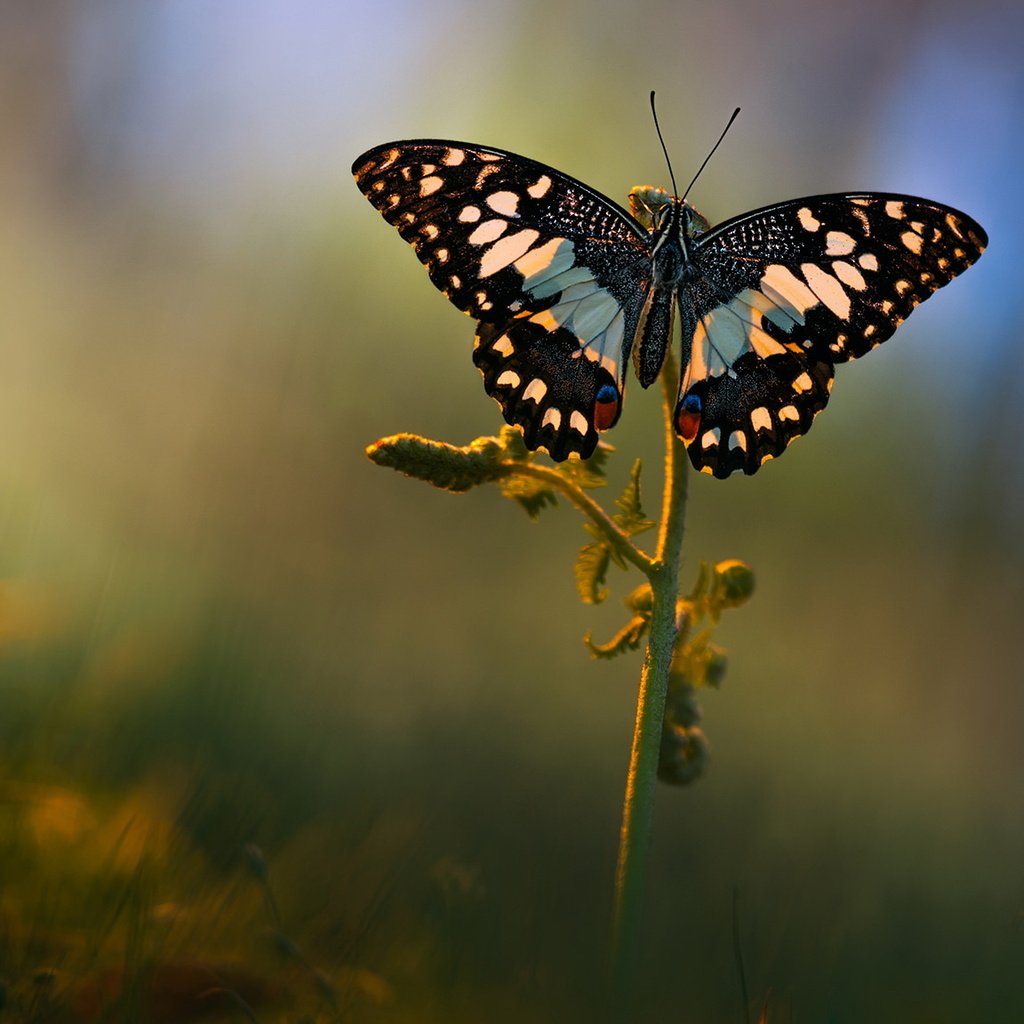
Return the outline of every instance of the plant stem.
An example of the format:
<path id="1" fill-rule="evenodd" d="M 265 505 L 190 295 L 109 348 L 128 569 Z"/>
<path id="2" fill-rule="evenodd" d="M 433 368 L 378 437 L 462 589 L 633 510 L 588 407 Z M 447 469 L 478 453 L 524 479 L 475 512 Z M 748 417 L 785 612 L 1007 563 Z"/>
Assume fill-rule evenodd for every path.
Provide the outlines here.
<path id="1" fill-rule="evenodd" d="M 656 781 L 669 673 L 677 634 L 676 608 L 687 489 L 687 466 L 685 447 L 674 430 L 673 417 L 678 379 L 674 357 L 669 352 L 661 373 L 666 434 L 665 476 L 662 511 L 656 558 L 648 574 L 654 596 L 649 635 L 640 681 L 635 724 L 626 784 L 615 888 L 612 954 L 612 1020 L 624 1021 L 635 1008 L 634 995 L 639 960 L 642 911 L 654 805 Z"/>

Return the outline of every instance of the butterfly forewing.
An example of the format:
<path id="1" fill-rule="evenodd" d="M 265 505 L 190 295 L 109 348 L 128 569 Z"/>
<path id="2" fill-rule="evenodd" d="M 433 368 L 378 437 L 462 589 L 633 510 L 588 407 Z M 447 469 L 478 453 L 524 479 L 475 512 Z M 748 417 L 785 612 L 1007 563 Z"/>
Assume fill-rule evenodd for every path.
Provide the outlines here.
<path id="1" fill-rule="evenodd" d="M 680 386 L 680 408 L 699 409 L 699 424 L 687 446 L 694 466 L 722 478 L 737 470 L 751 474 L 808 429 L 829 398 L 834 364 L 856 358 L 887 339 L 918 304 L 976 261 L 988 240 L 976 221 L 951 208 L 909 196 L 868 193 L 817 196 L 790 201 L 730 220 L 699 238 L 694 257 L 696 279 L 680 293 L 685 347 L 688 322 L 692 331 L 691 352 Z"/>
<path id="2" fill-rule="evenodd" d="M 387 144 L 362 155 L 353 166 L 357 184 L 370 201 L 414 248 L 434 284 L 458 307 L 480 322 L 473 359 L 483 373 L 487 392 L 498 401 L 508 422 L 522 426 L 529 447 L 545 447 L 555 459 L 593 453 L 599 431 L 613 425 L 622 407 L 626 358 L 644 300 L 650 268 L 648 233 L 610 199 L 550 167 L 509 153 L 456 142 L 421 140 Z"/>

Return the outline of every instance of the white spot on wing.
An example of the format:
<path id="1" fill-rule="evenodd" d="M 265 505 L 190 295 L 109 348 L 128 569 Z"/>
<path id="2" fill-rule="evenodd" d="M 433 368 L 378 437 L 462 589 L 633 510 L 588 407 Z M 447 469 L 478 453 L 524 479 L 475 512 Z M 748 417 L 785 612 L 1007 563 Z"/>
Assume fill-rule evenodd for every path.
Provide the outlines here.
<path id="1" fill-rule="evenodd" d="M 544 426 L 551 426 L 556 430 L 560 428 L 562 419 L 562 415 L 559 409 L 552 407 L 545 412 L 541 425 Z"/>
<path id="2" fill-rule="evenodd" d="M 546 384 L 539 378 L 534 378 L 524 390 L 522 396 L 523 400 L 532 400 L 539 403 L 546 393 L 548 389 Z"/>
<path id="3" fill-rule="evenodd" d="M 761 289 L 767 297 L 777 304 L 797 322 L 802 325 L 807 311 L 819 304 L 819 299 L 804 282 L 800 281 L 786 266 L 774 264 L 767 267 L 761 280 Z"/>
<path id="4" fill-rule="evenodd" d="M 539 286 L 552 277 L 572 267 L 575 261 L 573 245 L 570 240 L 559 238 L 553 238 L 515 260 L 515 267 L 524 278 L 524 287 L 536 297 L 546 297 L 562 289 L 541 289 Z M 581 268 L 589 279 L 590 274 Z"/>
<path id="5" fill-rule="evenodd" d="M 507 217 L 511 217 L 516 216 L 518 207 L 519 197 L 514 193 L 510 191 L 500 191 L 487 196 L 486 203 L 491 209 L 500 214 Z"/>
<path id="6" fill-rule="evenodd" d="M 473 205 L 466 205 L 460 212 L 458 216 L 458 220 L 463 223 L 474 223 L 479 220 L 481 216 L 481 212 L 479 208 Z"/>
<path id="7" fill-rule="evenodd" d="M 856 291 L 864 291 L 867 287 L 867 283 L 861 273 L 851 264 L 844 261 L 834 261 L 832 264 L 833 271 L 841 282 Z"/>
<path id="8" fill-rule="evenodd" d="M 890 217 L 894 219 L 901 220 L 905 218 L 904 206 L 902 201 L 888 200 L 885 205 L 885 213 Z"/>
<path id="9" fill-rule="evenodd" d="M 546 175 L 541 175 L 536 182 L 527 189 L 528 194 L 535 199 L 540 199 L 546 194 L 552 185 L 552 181 L 550 177 Z"/>
<path id="10" fill-rule="evenodd" d="M 480 264 L 479 277 L 487 277 L 503 269 L 516 261 L 535 243 L 539 236 L 539 232 L 533 229 L 523 229 L 510 235 L 506 235 L 494 243 L 485 253 Z"/>
<path id="11" fill-rule="evenodd" d="M 793 382 L 793 388 L 799 393 L 804 393 L 811 390 L 813 386 L 812 380 L 807 372 L 802 372 Z"/>
<path id="12" fill-rule="evenodd" d="M 701 446 L 704 450 L 720 444 L 721 432 L 720 428 L 716 427 L 707 431 L 702 435 Z"/>
<path id="13" fill-rule="evenodd" d="M 747 442 L 745 434 L 741 431 L 737 430 L 730 434 L 728 445 L 729 451 L 739 449 L 746 452 L 747 448 Z"/>
<path id="14" fill-rule="evenodd" d="M 512 370 L 506 370 L 496 379 L 496 386 L 503 387 L 510 387 L 514 388 L 519 386 L 521 382 L 519 374 Z"/>
<path id="15" fill-rule="evenodd" d="M 871 271 L 878 271 L 878 261 L 876 256 L 871 253 L 865 253 L 858 257 L 858 264 L 864 269 Z"/>
<path id="16" fill-rule="evenodd" d="M 779 413 L 780 419 L 785 420 L 799 421 L 799 413 L 795 406 L 791 405 L 787 405 L 780 408 Z"/>
<path id="17" fill-rule="evenodd" d="M 921 254 L 923 243 L 923 238 L 915 232 L 907 230 L 901 234 L 901 240 L 907 248 L 916 254 Z"/>
<path id="18" fill-rule="evenodd" d="M 588 423 L 584 415 L 577 410 L 573 410 L 570 416 L 570 428 L 582 435 L 587 435 L 589 428 Z"/>
<path id="19" fill-rule="evenodd" d="M 504 233 L 508 226 L 508 222 L 497 218 L 481 222 L 469 236 L 468 240 L 470 244 L 481 245 L 495 241 Z"/>
<path id="20" fill-rule="evenodd" d="M 420 182 L 420 196 L 424 197 L 438 191 L 443 185 L 443 179 L 435 174 L 424 178 Z"/>
<path id="21" fill-rule="evenodd" d="M 808 283 L 814 292 L 828 308 L 832 312 L 837 316 L 845 320 L 850 316 L 851 301 L 837 279 L 815 264 L 806 263 L 801 265 L 801 269 Z"/>
<path id="22" fill-rule="evenodd" d="M 826 254 L 832 256 L 848 255 L 854 251 L 856 244 L 854 238 L 845 232 L 837 231 L 830 231 L 827 235 L 827 241 Z"/>
<path id="23" fill-rule="evenodd" d="M 801 225 L 806 231 L 815 232 L 819 230 L 821 226 L 821 222 L 815 218 L 809 208 L 805 207 L 799 209 L 797 215 Z"/>
<path id="24" fill-rule="evenodd" d="M 772 421 L 768 409 L 762 406 L 754 409 L 751 413 L 750 417 L 751 423 L 755 431 L 768 430 L 772 430 Z"/>
<path id="25" fill-rule="evenodd" d="M 508 335 L 501 335 L 492 345 L 493 350 L 497 352 L 506 358 L 512 355 L 514 347 Z"/>
<path id="26" fill-rule="evenodd" d="M 448 166 L 459 166 L 465 159 L 465 151 L 457 148 L 452 148 L 447 150 L 443 159 L 443 163 Z"/>

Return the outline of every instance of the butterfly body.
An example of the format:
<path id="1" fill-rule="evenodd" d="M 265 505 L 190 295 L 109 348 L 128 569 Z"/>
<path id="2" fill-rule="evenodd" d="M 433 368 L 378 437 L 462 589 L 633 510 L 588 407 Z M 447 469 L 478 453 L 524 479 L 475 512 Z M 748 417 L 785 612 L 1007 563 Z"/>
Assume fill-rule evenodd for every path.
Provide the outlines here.
<path id="1" fill-rule="evenodd" d="M 695 467 L 723 478 L 736 470 L 751 474 L 805 432 L 829 399 L 835 364 L 860 356 L 887 338 L 917 304 L 976 260 L 988 240 L 978 224 L 962 213 L 928 200 L 882 193 L 834 194 L 787 201 L 712 226 L 687 202 L 648 185 L 630 191 L 630 213 L 581 182 L 538 162 L 500 150 L 445 140 L 412 140 L 379 146 L 357 159 L 352 170 L 365 196 L 414 248 L 434 283 L 457 306 L 479 322 L 473 358 L 508 422 L 520 425 L 528 448 L 545 448 L 555 460 L 592 454 L 601 432 L 614 426 L 621 414 L 628 361 L 645 388 L 658 378 L 678 314 L 682 344 L 681 377 L 674 421 Z"/>

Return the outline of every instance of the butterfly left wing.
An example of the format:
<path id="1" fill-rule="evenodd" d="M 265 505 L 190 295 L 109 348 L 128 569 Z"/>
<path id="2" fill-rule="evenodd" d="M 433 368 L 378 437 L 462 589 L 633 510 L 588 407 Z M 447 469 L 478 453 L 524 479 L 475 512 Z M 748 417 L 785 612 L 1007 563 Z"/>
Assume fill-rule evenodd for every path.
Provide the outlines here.
<path id="1" fill-rule="evenodd" d="M 644 301 L 650 273 L 649 234 L 622 209 L 588 186 L 543 164 L 507 152 L 463 143 L 435 140 L 414 140 L 385 144 L 360 156 L 352 167 L 359 189 L 412 246 L 433 282 L 452 303 L 479 322 L 473 359 L 484 375 L 485 389 L 499 404 L 507 421 L 522 427 L 529 448 L 545 447 L 556 461 L 575 453 L 587 458 L 596 447 L 599 431 L 613 426 L 621 410 L 627 356 Z"/>
<path id="2" fill-rule="evenodd" d="M 722 478 L 739 469 L 750 475 L 807 431 L 829 398 L 835 364 L 859 357 L 888 338 L 917 305 L 976 261 L 988 242 L 984 230 L 966 214 L 927 200 L 901 195 L 868 193 L 818 196 L 794 200 L 729 220 L 698 238 L 694 249 L 695 279 L 679 293 L 685 352 L 687 337 L 693 340 L 681 383 L 676 422 L 694 467 Z"/>

